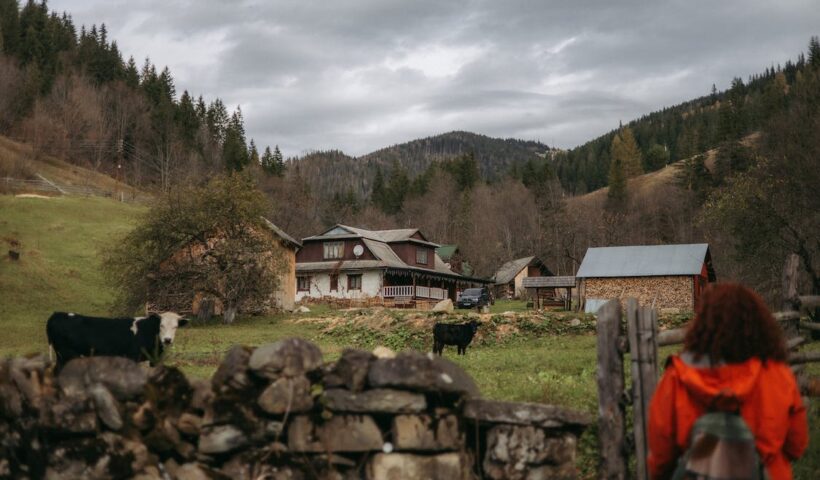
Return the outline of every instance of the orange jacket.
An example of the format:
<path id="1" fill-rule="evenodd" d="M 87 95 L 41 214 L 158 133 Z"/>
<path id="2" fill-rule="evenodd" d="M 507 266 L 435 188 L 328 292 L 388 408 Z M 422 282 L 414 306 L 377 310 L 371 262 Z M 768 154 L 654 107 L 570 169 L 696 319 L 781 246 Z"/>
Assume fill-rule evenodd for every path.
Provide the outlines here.
<path id="1" fill-rule="evenodd" d="M 672 356 L 651 400 L 649 415 L 649 471 L 652 479 L 669 479 L 676 468 L 678 457 L 686 451 L 691 427 L 719 392 L 729 390 L 741 401 L 740 413 L 755 436 L 757 449 L 772 480 L 791 480 L 792 476 L 790 461 L 799 458 L 807 447 L 808 441 L 807 417 L 795 379 L 789 367 L 782 362 L 768 361 L 764 363 L 755 358 L 736 364 L 724 364 L 714 367 L 706 365 L 692 366 L 677 356 Z M 684 358 L 691 358 L 684 353 Z"/>

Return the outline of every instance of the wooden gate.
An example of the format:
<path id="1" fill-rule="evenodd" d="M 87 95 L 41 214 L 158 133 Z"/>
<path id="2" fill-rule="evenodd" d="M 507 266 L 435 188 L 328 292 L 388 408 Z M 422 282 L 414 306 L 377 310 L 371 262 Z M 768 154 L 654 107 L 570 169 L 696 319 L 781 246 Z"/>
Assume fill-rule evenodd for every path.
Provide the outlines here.
<path id="1" fill-rule="evenodd" d="M 599 418 L 599 436 L 600 458 L 598 479 L 633 479 L 648 480 L 647 460 L 649 449 L 647 432 L 648 422 L 648 407 L 659 378 L 658 347 L 682 344 L 686 333 L 685 328 L 658 332 L 657 311 L 645 306 L 641 307 L 635 299 L 626 299 L 624 316 L 620 300 L 610 300 L 598 310 L 597 330 Z M 785 333 L 790 354 L 789 360 L 803 394 L 814 397 L 820 396 L 820 378 L 808 378 L 803 369 L 805 362 L 820 362 L 820 352 L 797 352 L 800 346 L 811 340 L 813 332 L 820 331 L 820 323 L 801 320 L 801 311 L 811 310 L 820 307 L 820 296 L 796 296 L 796 275 L 789 270 L 796 264 L 790 256 L 784 271 L 784 311 L 775 314 Z M 625 389 L 624 358 L 625 353 L 630 353 L 630 370 L 632 381 L 629 389 Z M 633 430 L 627 433 L 627 409 L 632 406 Z M 630 474 L 629 464 L 631 455 L 635 456 L 635 471 Z"/>

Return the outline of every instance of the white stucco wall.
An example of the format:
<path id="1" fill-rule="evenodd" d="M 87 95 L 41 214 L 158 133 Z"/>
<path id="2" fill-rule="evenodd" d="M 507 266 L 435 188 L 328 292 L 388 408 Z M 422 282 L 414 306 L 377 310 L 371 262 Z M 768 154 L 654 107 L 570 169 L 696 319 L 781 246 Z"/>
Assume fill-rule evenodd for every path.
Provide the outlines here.
<path id="1" fill-rule="evenodd" d="M 334 291 L 330 290 L 330 273 L 317 273 L 311 274 L 311 287 L 310 291 L 297 291 L 296 296 L 297 302 L 306 297 L 317 298 L 327 297 L 340 298 L 348 298 L 352 299 L 378 296 L 382 286 L 382 271 L 375 270 L 361 272 L 362 278 L 362 286 L 361 290 L 347 290 L 348 282 L 347 273 L 340 273 L 338 277 L 338 290 Z"/>
<path id="2" fill-rule="evenodd" d="M 523 279 L 528 277 L 528 267 L 524 267 L 514 278 L 514 294 L 515 298 L 523 298 L 526 294 L 526 290 L 523 286 Z"/>

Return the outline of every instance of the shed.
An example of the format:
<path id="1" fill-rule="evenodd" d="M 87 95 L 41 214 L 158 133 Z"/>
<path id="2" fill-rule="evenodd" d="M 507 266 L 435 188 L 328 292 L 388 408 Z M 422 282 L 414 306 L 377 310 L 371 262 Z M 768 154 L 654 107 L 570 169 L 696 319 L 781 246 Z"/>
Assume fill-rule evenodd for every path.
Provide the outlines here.
<path id="1" fill-rule="evenodd" d="M 506 262 L 497 270 L 493 278 L 495 286 L 494 291 L 496 298 L 520 298 L 526 294 L 522 283 L 524 278 L 530 277 L 547 276 L 552 276 L 553 274 L 537 256 L 528 256 Z"/>
<path id="2" fill-rule="evenodd" d="M 693 311 L 705 286 L 716 279 L 708 244 L 693 244 L 604 247 L 589 248 L 576 275 L 580 282 L 580 294 L 582 303 L 588 306 L 610 299 L 637 298 L 641 304 L 672 311 Z"/>
<path id="3" fill-rule="evenodd" d="M 523 279 L 522 285 L 526 290 L 530 299 L 532 299 L 536 308 L 540 308 L 544 306 L 563 306 L 565 310 L 570 310 L 572 305 L 572 289 L 576 287 L 576 277 L 572 276 L 539 276 L 535 277 L 528 277 Z M 565 289 L 565 295 L 557 294 L 557 289 Z"/>

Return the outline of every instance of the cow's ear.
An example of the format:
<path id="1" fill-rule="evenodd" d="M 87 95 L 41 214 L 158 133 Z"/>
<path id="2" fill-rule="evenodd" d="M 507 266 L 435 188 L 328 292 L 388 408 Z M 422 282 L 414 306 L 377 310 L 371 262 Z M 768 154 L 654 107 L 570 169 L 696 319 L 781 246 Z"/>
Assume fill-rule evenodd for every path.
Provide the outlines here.
<path id="1" fill-rule="evenodd" d="M 189 322 L 190 321 L 186 318 L 180 318 L 178 321 L 178 325 L 179 327 L 183 327 L 187 325 Z"/>

